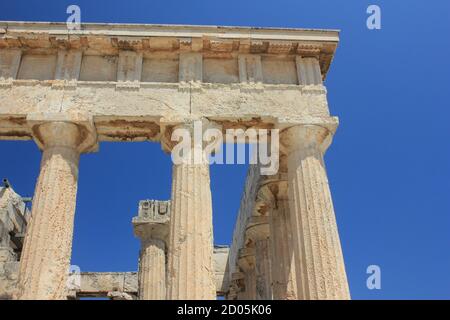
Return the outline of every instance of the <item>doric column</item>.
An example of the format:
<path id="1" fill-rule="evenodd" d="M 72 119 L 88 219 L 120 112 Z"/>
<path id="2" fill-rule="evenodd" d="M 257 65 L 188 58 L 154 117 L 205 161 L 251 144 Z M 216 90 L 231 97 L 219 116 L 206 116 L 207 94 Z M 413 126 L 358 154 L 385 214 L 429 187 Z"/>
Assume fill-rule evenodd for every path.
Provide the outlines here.
<path id="1" fill-rule="evenodd" d="M 165 255 L 165 251 L 166 245 L 165 241 L 148 236 L 141 238 L 141 247 L 139 269 L 139 298 L 142 300 L 165 300 L 166 296 L 166 278 Z"/>
<path id="2" fill-rule="evenodd" d="M 175 151 L 171 147 L 174 164 L 172 171 L 172 196 L 168 260 L 168 287 L 167 298 L 171 300 L 185 299 L 200 300 L 216 300 L 216 289 L 214 280 L 213 251 L 212 199 L 211 195 L 209 169 L 209 165 L 202 153 L 202 131 L 200 127 L 200 137 L 194 137 L 197 133 L 196 123 L 179 126 L 175 128 L 174 135 L 178 137 L 182 136 L 184 148 L 182 152 L 175 155 Z M 175 158 L 182 154 L 183 162 Z M 180 151 L 179 144 L 176 151 Z"/>
<path id="3" fill-rule="evenodd" d="M 297 300 L 295 276 L 295 265 L 293 255 L 291 223 L 290 221 L 287 184 L 287 176 L 284 172 L 277 175 L 268 177 L 264 180 L 258 193 L 258 197 L 264 200 L 268 209 L 269 215 L 270 236 L 271 262 L 272 282 L 273 300 Z"/>
<path id="4" fill-rule="evenodd" d="M 249 239 L 254 246 L 255 250 L 255 263 L 256 285 L 256 300 L 267 300 L 272 299 L 271 274 L 270 257 L 269 233 L 270 231 L 267 216 L 259 216 L 250 218 L 249 226 L 246 231 L 246 238 Z"/>
<path id="5" fill-rule="evenodd" d="M 141 239 L 141 244 L 138 279 L 139 295 L 139 299 L 144 300 L 166 300 L 166 245 L 169 229 L 169 224 L 170 202 L 166 201 L 141 201 L 139 207 L 139 216 L 133 218 L 134 234 Z"/>
<path id="6" fill-rule="evenodd" d="M 239 250 L 238 259 L 237 263 L 240 268 L 244 274 L 244 283 L 245 287 L 244 291 L 238 298 L 241 300 L 256 300 L 256 280 L 255 257 L 255 248 L 243 248 Z"/>
<path id="7" fill-rule="evenodd" d="M 281 142 L 288 158 L 289 203 L 291 219 L 296 274 L 298 294 L 300 299 L 346 299 L 350 298 L 344 263 L 332 201 L 323 159 L 323 154 L 331 140 L 331 134 L 329 130 L 319 126 L 307 125 L 292 127 L 283 131 L 281 135 Z"/>
<path id="8" fill-rule="evenodd" d="M 59 121 L 44 122 L 32 125 L 32 131 L 37 142 L 43 151 L 40 171 L 33 200 L 31 219 L 27 231 L 20 263 L 19 280 L 19 299 L 67 299 L 67 281 L 70 264 L 76 196 L 77 190 L 78 166 L 80 153 L 92 147 L 96 140 L 85 126 L 71 122 Z"/>

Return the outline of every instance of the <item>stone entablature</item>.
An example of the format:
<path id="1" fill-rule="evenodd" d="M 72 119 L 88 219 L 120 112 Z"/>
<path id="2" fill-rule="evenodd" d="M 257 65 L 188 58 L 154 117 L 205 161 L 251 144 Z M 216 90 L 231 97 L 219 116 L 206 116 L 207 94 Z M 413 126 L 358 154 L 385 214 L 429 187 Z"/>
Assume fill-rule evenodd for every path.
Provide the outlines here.
<path id="1" fill-rule="evenodd" d="M 338 31 L 320 30 L 178 26 L 83 24 L 80 31 L 67 31 L 65 24 L 47 23 L 0 22 L 0 139 L 29 139 L 33 136 L 28 121 L 29 114 L 70 113 L 82 113 L 92 115 L 99 141 L 159 141 L 166 128 L 190 118 L 207 118 L 222 124 L 224 130 L 231 127 L 281 127 L 299 123 L 319 124 L 336 127 L 336 120 L 329 115 L 325 89 L 322 85 L 338 42 Z"/>

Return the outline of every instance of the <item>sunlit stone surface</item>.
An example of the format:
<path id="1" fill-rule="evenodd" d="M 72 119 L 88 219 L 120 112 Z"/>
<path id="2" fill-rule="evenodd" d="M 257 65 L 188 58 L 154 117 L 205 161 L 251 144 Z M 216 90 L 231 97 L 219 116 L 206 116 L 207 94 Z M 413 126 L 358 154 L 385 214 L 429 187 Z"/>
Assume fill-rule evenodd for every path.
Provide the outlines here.
<path id="1" fill-rule="evenodd" d="M 59 299 L 103 296 L 114 300 L 145 299 L 215 299 L 217 294 L 232 299 L 346 299 L 350 298 L 336 221 L 323 158 L 338 125 L 338 119 L 330 115 L 324 82 L 339 40 L 338 31 L 329 30 L 252 28 L 235 27 L 101 24 L 84 24 L 81 29 L 68 32 L 64 23 L 0 22 L 0 140 L 34 140 L 42 151 L 41 167 L 33 198 L 31 219 L 19 196 L 6 186 L 0 194 L 0 297 L 22 299 Z M 93 273 L 69 274 L 80 154 L 96 151 L 100 141 L 157 141 L 169 153 L 174 146 L 171 135 L 176 128 L 190 128 L 196 119 L 225 133 L 229 129 L 280 129 L 280 172 L 272 176 L 262 176 L 258 166 L 250 166 L 230 248 L 213 246 L 212 199 L 208 164 L 173 164 L 171 199 L 165 202 L 152 201 L 153 215 L 147 216 L 139 212 L 133 223 L 135 235 L 142 241 L 138 273 Z"/>

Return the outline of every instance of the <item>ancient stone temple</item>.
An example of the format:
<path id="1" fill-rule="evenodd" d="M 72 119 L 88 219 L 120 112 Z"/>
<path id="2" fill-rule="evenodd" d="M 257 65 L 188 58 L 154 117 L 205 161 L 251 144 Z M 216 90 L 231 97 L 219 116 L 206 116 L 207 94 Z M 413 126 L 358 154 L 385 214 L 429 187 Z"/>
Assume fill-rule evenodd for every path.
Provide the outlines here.
<path id="1" fill-rule="evenodd" d="M 333 30 L 151 25 L 83 24 L 79 30 L 69 30 L 61 23 L 0 22 L 0 140 L 34 140 L 43 153 L 30 213 L 23 199 L 8 184 L 0 190 L 0 296 L 9 299 L 75 299 L 85 297 L 108 297 L 112 299 L 214 299 L 218 296 L 234 299 L 350 299 L 342 251 L 323 157 L 339 124 L 337 118 L 330 115 L 325 88 L 323 84 L 339 40 L 338 32 Z M 209 166 L 207 162 L 173 163 L 171 199 L 141 201 L 132 224 L 134 233 L 141 243 L 140 258 L 135 271 L 120 273 L 74 273 L 69 272 L 77 189 L 78 165 L 83 153 L 96 152 L 101 141 L 157 141 L 168 154 L 175 148 L 173 133 L 180 128 L 193 133 L 195 121 L 201 121 L 203 131 L 214 128 L 225 134 L 231 129 L 270 129 L 279 132 L 279 168 L 276 174 L 263 175 L 258 164 L 250 166 L 231 246 L 214 246 Z"/>

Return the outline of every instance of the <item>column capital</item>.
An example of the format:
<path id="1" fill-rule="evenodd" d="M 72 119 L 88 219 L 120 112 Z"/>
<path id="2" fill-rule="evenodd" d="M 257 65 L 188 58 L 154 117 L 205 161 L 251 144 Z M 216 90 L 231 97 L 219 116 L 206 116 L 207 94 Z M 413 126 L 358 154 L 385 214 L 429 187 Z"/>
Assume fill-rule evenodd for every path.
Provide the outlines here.
<path id="1" fill-rule="evenodd" d="M 133 219 L 133 224 L 134 232 L 135 236 L 145 242 L 151 239 L 155 239 L 160 240 L 167 242 L 167 238 L 169 233 L 169 225 L 167 221 L 167 223 L 153 222 L 142 222 L 137 219 Z"/>
<path id="2" fill-rule="evenodd" d="M 248 226 L 245 232 L 246 239 L 250 240 L 250 241 L 254 242 L 262 240 L 265 240 L 269 238 L 270 232 L 268 217 L 266 216 L 258 216 L 256 217 L 252 217 L 249 219 Z"/>
<path id="3" fill-rule="evenodd" d="M 306 150 L 312 148 L 318 148 L 321 152 L 325 152 L 331 143 L 335 130 L 326 126 L 314 125 L 297 125 L 285 129 L 280 132 L 280 151 L 288 155 L 295 151 L 302 150 Z"/>
<path id="4" fill-rule="evenodd" d="M 144 200 L 139 202 L 139 211 L 138 216 L 134 217 L 132 221 L 135 236 L 139 238 L 143 241 L 146 241 L 152 239 L 157 239 L 166 242 L 169 232 L 170 210 L 170 201 Z"/>
<path id="5" fill-rule="evenodd" d="M 49 113 L 35 113 L 27 115 L 27 121 L 35 141 L 41 150 L 52 147 L 66 147 L 76 149 L 79 153 L 94 152 L 98 150 L 98 144 L 96 131 L 92 116 L 83 114 Z"/>
<path id="6" fill-rule="evenodd" d="M 172 152 L 173 148 L 180 142 L 177 138 L 173 137 L 174 132 L 178 129 L 186 130 L 186 134 L 188 134 L 190 139 L 191 147 L 194 148 L 198 143 L 203 149 L 208 141 L 203 141 L 205 130 L 215 129 L 222 132 L 222 126 L 215 122 L 209 120 L 205 118 L 198 118 L 196 119 L 186 119 L 182 121 L 179 120 L 171 122 L 172 121 L 161 121 L 161 145 L 164 152 L 168 153 Z"/>
<path id="7" fill-rule="evenodd" d="M 245 278 L 245 274 L 242 272 L 234 272 L 233 274 L 232 272 L 231 282 L 232 282 L 231 286 L 232 286 L 235 293 L 239 293 L 240 292 L 245 291 L 245 284 L 244 280 Z"/>
<path id="8" fill-rule="evenodd" d="M 278 200 L 283 200 L 287 199 L 288 195 L 288 179 L 286 173 L 278 173 L 277 175 L 271 176 L 267 176 L 260 182 L 260 186 L 257 195 L 256 200 L 257 204 L 256 207 L 260 206 L 264 206 L 270 209 L 276 208 Z"/>

